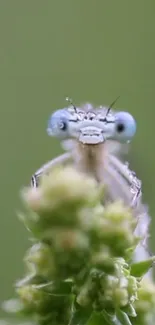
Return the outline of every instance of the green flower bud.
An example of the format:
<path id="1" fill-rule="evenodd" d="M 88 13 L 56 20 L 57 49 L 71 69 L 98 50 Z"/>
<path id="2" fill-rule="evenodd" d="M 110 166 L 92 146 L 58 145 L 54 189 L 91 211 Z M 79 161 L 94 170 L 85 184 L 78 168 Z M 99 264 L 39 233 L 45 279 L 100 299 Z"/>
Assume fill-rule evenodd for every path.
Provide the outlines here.
<path id="1" fill-rule="evenodd" d="M 52 244 L 55 254 L 55 258 L 57 266 L 57 272 L 59 276 L 63 278 L 67 276 L 74 276 L 78 275 L 78 272 L 84 267 L 85 267 L 90 255 L 90 252 L 89 239 L 86 234 L 85 234 L 78 230 L 68 229 L 58 229 L 52 233 Z"/>
<path id="2" fill-rule="evenodd" d="M 130 299 L 131 302 L 134 302 L 137 298 L 137 293 L 138 287 L 137 280 L 136 278 L 132 276 L 128 276 L 128 292 Z"/>
<path id="3" fill-rule="evenodd" d="M 45 311 L 46 310 L 46 306 L 49 304 L 50 300 L 50 295 L 49 295 L 41 290 L 39 290 L 37 286 L 33 285 L 26 285 L 28 286 L 24 286 L 17 289 L 17 292 L 24 307 L 26 312 L 30 312 L 31 313 L 36 312 L 41 313 Z"/>
<path id="4" fill-rule="evenodd" d="M 22 195 L 25 202 L 30 210 L 29 216 L 21 216 L 21 217 L 28 228 L 37 234 L 37 230 L 39 234 L 44 231 L 54 226 L 74 226 L 78 227 L 79 223 L 79 215 L 80 211 L 84 208 L 92 208 L 101 198 L 101 193 L 103 198 L 103 192 L 94 179 L 90 178 L 83 174 L 78 172 L 74 169 L 70 167 L 63 169 L 55 169 L 48 177 L 44 176 L 39 187 L 37 188 L 28 188 L 23 190 Z M 42 235 L 43 238 L 43 232 Z"/>
<path id="5" fill-rule="evenodd" d="M 99 209 L 94 217 L 95 221 L 94 226 L 94 230 L 96 234 L 96 237 L 100 239 L 100 242 L 102 242 L 106 245 L 109 246 L 114 256 L 121 256 L 125 257 L 128 253 L 128 249 L 134 246 L 136 247 L 138 240 L 135 236 L 133 231 L 135 230 L 136 222 L 130 210 L 124 206 L 121 202 L 115 202 L 117 203 L 112 203 L 108 205 L 105 209 Z"/>
<path id="6" fill-rule="evenodd" d="M 52 173 L 47 176 L 43 176 L 40 187 L 36 189 L 30 189 L 25 197 L 26 200 L 33 210 L 33 197 L 35 202 L 39 198 L 40 205 L 40 209 L 51 211 L 51 212 L 57 208 L 61 205 L 66 207 L 68 203 L 72 207 L 84 206 L 89 204 L 90 206 L 94 205 L 100 196 L 100 192 L 97 183 L 94 179 L 90 178 L 83 174 L 78 172 L 72 168 L 70 167 L 64 169 L 66 170 L 60 169 L 55 169 Z"/>
<path id="7" fill-rule="evenodd" d="M 54 257 L 53 256 L 52 249 L 46 244 L 40 242 L 32 246 L 30 250 L 28 252 L 25 258 L 25 261 L 31 271 L 35 274 L 43 276 L 43 277 L 54 276 L 56 270 L 55 265 Z"/>
<path id="8" fill-rule="evenodd" d="M 137 293 L 138 295 L 137 299 L 134 304 L 136 309 L 137 313 L 142 313 L 142 314 L 151 312 L 151 311 L 155 310 L 155 285 L 149 280 L 145 278 L 141 281 L 140 286 Z"/>
<path id="9" fill-rule="evenodd" d="M 92 266 L 97 268 L 107 273 L 113 273 L 115 270 L 114 259 L 113 261 L 112 255 L 108 246 L 102 246 L 102 248 L 99 252 L 95 252 L 92 256 L 91 260 Z"/>
<path id="10" fill-rule="evenodd" d="M 91 305 L 92 303 L 91 295 L 90 294 L 90 289 L 87 285 L 83 287 L 78 295 L 76 301 L 77 299 L 77 303 L 83 307 L 86 307 Z"/>

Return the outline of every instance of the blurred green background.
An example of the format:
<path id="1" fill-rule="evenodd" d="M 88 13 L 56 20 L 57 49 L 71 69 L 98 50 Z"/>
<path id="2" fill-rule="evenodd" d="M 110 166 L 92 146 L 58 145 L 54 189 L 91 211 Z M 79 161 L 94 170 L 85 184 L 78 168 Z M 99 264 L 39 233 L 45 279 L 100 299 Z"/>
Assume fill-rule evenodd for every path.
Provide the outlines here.
<path id="1" fill-rule="evenodd" d="M 47 136 L 46 131 L 46 124 L 51 111 L 66 106 L 65 97 L 70 96 L 78 106 L 83 101 L 90 101 L 97 105 L 102 104 L 110 104 L 117 96 L 121 96 L 116 105 L 117 108 L 125 109 L 134 115 L 138 124 L 137 134 L 133 142 L 129 156 L 131 166 L 143 181 L 144 201 L 148 203 L 152 217 L 151 238 L 151 248 L 155 253 L 155 201 L 154 197 L 155 189 L 154 183 L 155 175 L 155 83 L 155 0 L 146 0 L 59 0 L 0 0 L 0 147 L 1 151 L 0 166 L 0 274 L 0 299 L 9 298 L 13 293 L 13 282 L 22 275 L 23 269 L 22 259 L 25 251 L 28 246 L 28 233 L 18 220 L 16 212 L 21 206 L 19 191 L 24 184 L 28 184 L 32 173 L 45 162 L 60 153 L 61 149 L 58 141 Z"/>

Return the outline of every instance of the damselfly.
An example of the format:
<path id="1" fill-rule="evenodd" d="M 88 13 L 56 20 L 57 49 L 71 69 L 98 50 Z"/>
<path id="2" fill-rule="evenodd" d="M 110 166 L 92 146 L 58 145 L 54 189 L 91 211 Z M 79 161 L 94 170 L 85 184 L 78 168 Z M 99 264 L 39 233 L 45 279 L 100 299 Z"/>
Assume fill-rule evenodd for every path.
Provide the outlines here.
<path id="1" fill-rule="evenodd" d="M 85 104 L 82 108 L 76 107 L 72 104 L 70 107 L 58 110 L 52 114 L 49 120 L 47 131 L 50 136 L 61 138 L 63 146 L 68 152 L 52 160 L 40 168 L 32 177 L 32 184 L 35 188 L 39 183 L 39 177 L 43 174 L 48 172 L 51 168 L 61 164 L 65 164 L 72 160 L 76 168 L 95 177 L 98 182 L 103 182 L 107 185 L 109 196 L 113 200 L 117 198 L 117 197 L 122 199 L 133 206 L 137 205 L 141 196 L 141 182 L 137 178 L 134 172 L 129 169 L 128 164 L 121 161 L 119 155 L 124 144 L 130 141 L 134 135 L 136 130 L 136 123 L 133 117 L 128 112 L 116 112 L 112 111 L 111 107 L 107 108 L 101 106 L 95 109 L 91 104 Z"/>
<path id="2" fill-rule="evenodd" d="M 115 112 L 112 108 L 113 103 L 109 108 L 102 106 L 95 108 L 89 102 L 81 107 L 75 107 L 70 100 L 69 107 L 57 110 L 51 116 L 48 122 L 47 131 L 48 135 L 56 137 L 60 139 L 63 147 L 67 152 L 55 158 L 41 167 L 32 177 L 31 183 L 33 187 L 37 187 L 41 176 L 51 171 L 52 168 L 61 165 L 65 165 L 72 162 L 75 167 L 82 172 L 89 174 L 95 178 L 100 183 L 106 184 L 107 192 L 107 201 L 114 201 L 119 198 L 132 209 L 135 216 L 139 221 L 137 225 L 137 235 L 144 236 L 146 241 L 150 219 L 147 208 L 141 201 L 141 182 L 136 176 L 134 172 L 129 169 L 129 165 L 121 159 L 122 148 L 128 144 L 136 133 L 136 122 L 132 115 L 127 112 L 121 111 Z M 136 260 L 145 256 L 145 250 L 143 245 L 138 248 Z"/>

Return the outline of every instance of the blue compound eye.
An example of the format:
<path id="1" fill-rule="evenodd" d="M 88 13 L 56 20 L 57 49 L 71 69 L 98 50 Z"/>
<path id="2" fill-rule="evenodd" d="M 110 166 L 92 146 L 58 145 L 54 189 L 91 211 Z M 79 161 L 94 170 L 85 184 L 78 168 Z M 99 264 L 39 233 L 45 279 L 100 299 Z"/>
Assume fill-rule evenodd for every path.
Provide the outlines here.
<path id="1" fill-rule="evenodd" d="M 48 122 L 47 133 L 51 136 L 55 136 L 60 138 L 64 138 L 68 136 L 69 128 L 69 116 L 66 110 L 65 109 L 61 109 L 52 114 Z"/>
<path id="2" fill-rule="evenodd" d="M 136 123 L 133 117 L 129 113 L 125 112 L 119 112 L 115 114 L 115 131 L 114 138 L 118 140 L 123 142 L 126 141 L 130 141 L 131 139 L 134 135 L 136 131 Z"/>

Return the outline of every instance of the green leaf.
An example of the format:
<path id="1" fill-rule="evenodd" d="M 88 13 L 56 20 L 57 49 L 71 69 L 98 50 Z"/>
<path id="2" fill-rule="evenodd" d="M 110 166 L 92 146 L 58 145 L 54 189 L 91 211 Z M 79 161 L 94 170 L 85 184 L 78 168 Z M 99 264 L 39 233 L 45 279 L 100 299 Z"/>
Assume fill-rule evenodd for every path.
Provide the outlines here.
<path id="1" fill-rule="evenodd" d="M 127 313 L 128 315 L 128 316 L 132 317 L 136 317 L 137 315 L 136 311 L 135 310 L 135 309 L 132 304 L 129 304 L 123 308 L 123 311 Z"/>
<path id="2" fill-rule="evenodd" d="M 127 314 L 121 310 L 119 308 L 116 313 L 118 317 L 118 318 L 120 321 L 122 325 L 132 325 L 132 324 Z"/>
<path id="3" fill-rule="evenodd" d="M 92 313 L 92 309 L 81 308 L 77 310 L 73 308 L 73 311 L 71 319 L 69 323 L 69 325 L 84 325 L 89 323 L 87 323 L 89 319 L 90 318 Z"/>
<path id="4" fill-rule="evenodd" d="M 141 277 L 147 273 L 150 269 L 155 261 L 155 256 L 152 257 L 148 259 L 147 260 L 132 264 L 131 267 L 131 275 L 137 277 Z"/>
<path id="5" fill-rule="evenodd" d="M 107 323 L 107 324 L 112 325 L 126 325 L 123 323 L 121 323 L 116 315 L 117 314 L 110 315 L 112 314 L 107 313 L 104 309 L 102 312 L 103 316 Z"/>
<path id="6" fill-rule="evenodd" d="M 86 324 L 87 325 L 109 325 L 109 321 L 108 323 L 107 321 L 101 312 L 100 313 L 98 312 L 93 312 L 91 316 Z"/>

